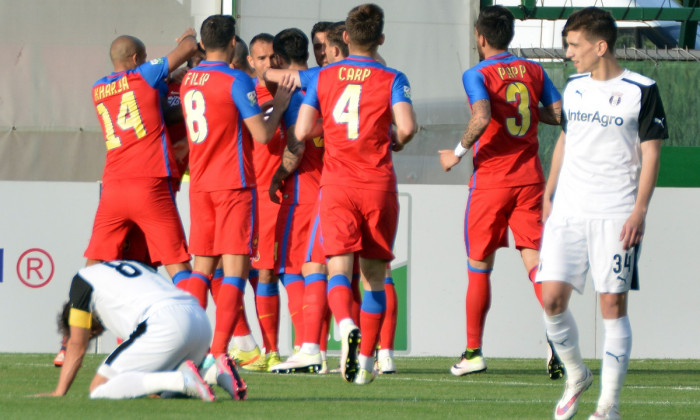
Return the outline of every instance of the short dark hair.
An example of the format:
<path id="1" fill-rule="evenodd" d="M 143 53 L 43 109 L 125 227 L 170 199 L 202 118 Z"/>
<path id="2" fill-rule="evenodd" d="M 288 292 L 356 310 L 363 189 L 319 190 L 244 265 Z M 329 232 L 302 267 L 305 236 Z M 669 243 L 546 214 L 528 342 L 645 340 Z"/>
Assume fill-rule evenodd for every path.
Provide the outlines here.
<path id="1" fill-rule="evenodd" d="M 309 41 L 306 35 L 299 28 L 288 28 L 278 33 L 273 40 L 273 49 L 275 54 L 289 63 L 304 64 L 308 59 L 309 53 L 308 51 Z"/>
<path id="2" fill-rule="evenodd" d="M 579 31 L 583 32 L 585 37 L 590 40 L 602 40 L 606 42 L 609 50 L 614 51 L 615 44 L 617 37 L 617 28 L 616 23 L 610 12 L 596 7 L 588 7 L 572 13 L 567 20 L 561 35 L 565 38 L 569 31 Z"/>
<path id="3" fill-rule="evenodd" d="M 484 37 L 490 46 L 499 50 L 503 50 L 507 49 L 514 36 L 514 16 L 509 10 L 502 6 L 490 6 L 482 9 L 477 19 L 475 27 L 477 32 Z"/>
<path id="4" fill-rule="evenodd" d="M 236 47 L 232 62 L 235 68 L 240 69 L 245 69 L 249 68 L 249 64 L 247 60 L 247 56 L 249 55 L 249 51 L 245 42 L 236 34 Z"/>
<path id="5" fill-rule="evenodd" d="M 252 49 L 255 43 L 259 42 L 272 43 L 274 38 L 274 36 L 268 33 L 261 33 L 254 36 L 249 43 L 249 49 Z"/>
<path id="6" fill-rule="evenodd" d="M 334 22 L 326 21 L 319 21 L 313 25 L 311 32 L 311 36 L 312 40 L 313 38 L 317 33 L 322 32 L 327 32 L 330 27 L 333 23 Z"/>
<path id="7" fill-rule="evenodd" d="M 326 41 L 329 45 L 338 47 L 341 51 L 342 56 L 346 58 L 349 54 L 348 47 L 343 38 L 343 34 L 345 31 L 346 26 L 344 21 L 340 21 L 332 24 L 327 31 Z"/>
<path id="8" fill-rule="evenodd" d="M 201 40 L 205 50 L 225 50 L 227 47 L 235 37 L 235 19 L 229 15 L 211 15 L 202 24 L 200 32 Z"/>
<path id="9" fill-rule="evenodd" d="M 377 5 L 370 3 L 357 6 L 350 11 L 346 20 L 346 31 L 352 43 L 367 49 L 371 49 L 379 45 L 380 38 L 383 32 L 384 18 L 383 10 Z"/>

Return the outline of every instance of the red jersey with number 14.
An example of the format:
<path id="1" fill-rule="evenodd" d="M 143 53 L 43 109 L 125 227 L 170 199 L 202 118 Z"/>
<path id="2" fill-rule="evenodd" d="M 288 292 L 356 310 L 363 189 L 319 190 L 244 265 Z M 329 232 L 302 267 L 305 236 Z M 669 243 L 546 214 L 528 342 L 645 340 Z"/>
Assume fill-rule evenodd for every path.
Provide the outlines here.
<path id="1" fill-rule="evenodd" d="M 351 55 L 346 59 L 322 68 L 309 85 L 303 103 L 315 107 L 322 114 L 325 149 L 324 164 L 320 185 L 338 185 L 385 191 L 396 191 L 396 178 L 391 157 L 391 141 L 392 107 L 399 102 L 411 102 L 409 83 L 404 74 L 381 64 L 369 57 Z"/>
<path id="2" fill-rule="evenodd" d="M 166 132 L 157 85 L 168 73 L 168 65 L 167 58 L 159 58 L 145 63 L 132 70 L 116 72 L 97 81 L 94 85 L 92 91 L 94 103 L 103 132 L 107 151 L 103 179 L 103 183 L 113 179 L 123 179 L 139 177 L 179 177 L 170 142 Z"/>
<path id="3" fill-rule="evenodd" d="M 188 71 L 183 80 L 180 95 L 190 143 L 190 191 L 202 191 L 207 192 L 255 187 L 255 180 L 252 161 L 252 138 L 243 120 L 260 113 L 254 86 L 249 76 L 240 70 L 232 69 L 224 62 L 202 61 L 200 65 Z"/>
<path id="4" fill-rule="evenodd" d="M 473 147 L 473 160 L 474 172 L 470 181 L 470 188 L 495 188 L 528 185 L 545 182 L 538 154 L 537 126 L 539 122 L 539 103 L 548 106 L 562 98 L 540 65 L 505 52 L 490 57 L 465 72 L 463 76 L 463 84 L 469 100 L 470 106 L 480 99 L 490 100 L 491 120 L 485 131 Z"/>

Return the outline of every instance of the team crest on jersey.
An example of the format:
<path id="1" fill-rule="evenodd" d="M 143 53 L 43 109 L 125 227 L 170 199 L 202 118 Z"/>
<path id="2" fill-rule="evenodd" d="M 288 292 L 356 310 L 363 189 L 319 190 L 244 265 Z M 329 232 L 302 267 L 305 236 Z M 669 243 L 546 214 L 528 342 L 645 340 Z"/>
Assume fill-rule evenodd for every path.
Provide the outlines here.
<path id="1" fill-rule="evenodd" d="M 403 89 L 403 93 L 405 98 L 410 99 L 411 99 L 411 90 L 410 86 L 404 86 Z"/>
<path id="2" fill-rule="evenodd" d="M 252 92 L 248 92 L 247 97 L 249 101 L 251 107 L 254 107 L 257 103 L 257 96 L 255 91 L 250 91 Z"/>
<path id="3" fill-rule="evenodd" d="M 150 64 L 155 65 L 161 64 L 163 63 L 163 59 L 161 58 L 157 58 L 150 61 Z"/>
<path id="4" fill-rule="evenodd" d="M 616 106 L 620 104 L 621 103 L 622 93 L 616 92 L 614 92 L 609 99 L 609 103 L 613 106 Z"/>

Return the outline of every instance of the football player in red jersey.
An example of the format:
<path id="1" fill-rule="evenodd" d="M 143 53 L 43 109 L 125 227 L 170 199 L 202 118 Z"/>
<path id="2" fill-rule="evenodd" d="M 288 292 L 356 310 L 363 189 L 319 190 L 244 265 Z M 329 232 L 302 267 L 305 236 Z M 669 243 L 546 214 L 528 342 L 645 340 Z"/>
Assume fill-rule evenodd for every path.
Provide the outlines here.
<path id="1" fill-rule="evenodd" d="M 190 197 L 191 225 L 190 240 L 192 252 L 195 256 L 193 273 L 187 283 L 187 289 L 205 304 L 210 278 L 221 256 L 224 275 L 218 295 L 216 313 L 216 323 L 211 351 L 215 358 L 225 354 L 240 309 L 252 251 L 256 194 L 254 172 L 252 162 L 252 140 L 265 144 L 273 137 L 291 93 L 291 86 L 287 81 L 278 87 L 272 112 L 266 121 L 258 104 L 253 81 L 243 72 L 229 67 L 235 48 L 235 20 L 230 16 L 212 15 L 203 22 L 201 31 L 202 43 L 206 51 L 206 60 L 186 74 L 182 84 L 181 97 L 190 143 Z"/>
<path id="2" fill-rule="evenodd" d="M 350 54 L 347 59 L 322 68 L 310 85 L 299 112 L 295 129 L 299 147 L 304 147 L 304 141 L 323 132 L 326 149 L 321 184 L 320 217 L 329 274 L 328 295 L 329 305 L 339 324 L 342 339 L 341 360 L 341 373 L 346 381 L 366 385 L 374 379 L 373 356 L 385 307 L 384 278 L 386 263 L 394 258 L 391 251 L 398 220 L 398 204 L 395 174 L 391 157 L 392 148 L 399 151 L 416 133 L 416 123 L 410 97 L 410 87 L 405 75 L 372 59 L 383 40 L 383 10 L 374 4 L 364 4 L 351 10 L 346 20 L 345 38 Z M 352 295 L 350 283 L 355 252 L 360 254 L 360 267 L 365 291 L 360 316 L 363 340 L 360 344 L 360 330 L 351 319 Z M 323 118 L 322 126 L 316 123 L 319 116 Z M 396 129 L 392 131 L 392 118 L 396 123 Z"/>
<path id="3" fill-rule="evenodd" d="M 459 376 L 486 370 L 486 364 L 481 351 L 484 323 L 490 304 L 490 280 L 496 249 L 508 246 L 507 227 L 511 229 L 538 300 L 542 303 L 541 286 L 534 282 L 537 269 L 542 228 L 542 201 L 544 189 L 544 177 L 538 155 L 537 123 L 541 122 L 558 125 L 560 121 L 561 96 L 539 64 L 509 54 L 506 50 L 513 36 L 513 15 L 501 5 L 482 9 L 476 24 L 475 35 L 481 62 L 464 73 L 463 82 L 471 106 L 472 116 L 462 137 L 455 150 L 440 150 L 440 159 L 443 169 L 447 171 L 459 162 L 468 149 L 473 148 L 474 171 L 469 184 L 469 195 L 465 219 L 465 241 L 468 258 L 468 285 L 466 298 L 467 348 L 458 363 L 451 367 L 452 375 Z M 562 377 L 562 366 L 553 352 L 548 367 L 551 379 Z"/>

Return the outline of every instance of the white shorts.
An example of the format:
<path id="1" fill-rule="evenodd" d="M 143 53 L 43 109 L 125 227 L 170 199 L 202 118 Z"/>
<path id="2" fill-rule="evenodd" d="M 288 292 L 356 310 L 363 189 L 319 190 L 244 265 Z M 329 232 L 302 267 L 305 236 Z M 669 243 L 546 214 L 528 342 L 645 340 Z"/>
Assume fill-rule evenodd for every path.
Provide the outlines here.
<path id="1" fill-rule="evenodd" d="M 109 379 L 125 372 L 146 372 L 169 371 L 175 370 L 181 363 L 187 360 L 191 360 L 198 364 L 202 362 L 208 351 L 212 337 L 212 332 L 210 324 L 205 312 L 198 305 L 180 304 L 173 304 L 158 309 L 139 325 L 129 338 L 120 345 L 109 355 L 98 369 L 97 373 Z"/>
<path id="2" fill-rule="evenodd" d="M 589 268 L 597 293 L 623 293 L 633 289 L 638 289 L 637 262 L 640 248 L 640 244 L 627 250 L 623 250 L 620 235 L 626 219 L 587 219 L 550 217 L 545 224 L 540 255 L 540 260 L 536 282 L 561 281 L 571 284 L 577 292 L 583 293 Z"/>

